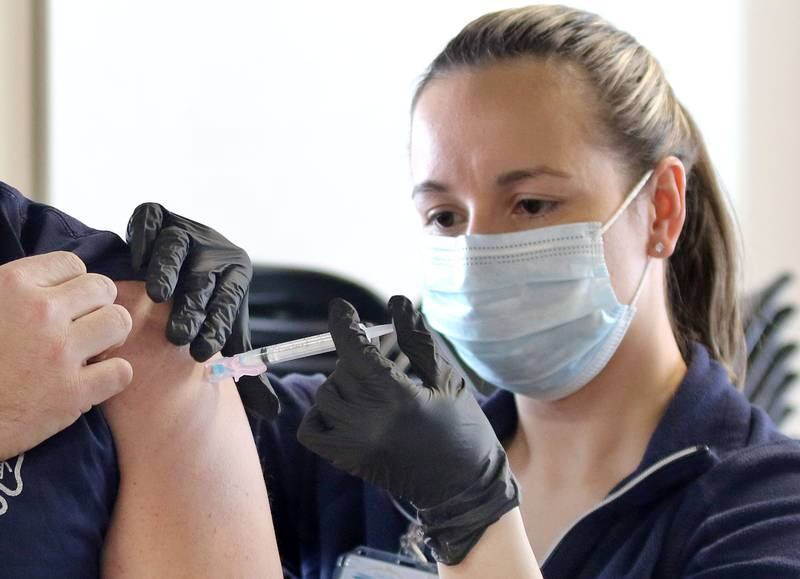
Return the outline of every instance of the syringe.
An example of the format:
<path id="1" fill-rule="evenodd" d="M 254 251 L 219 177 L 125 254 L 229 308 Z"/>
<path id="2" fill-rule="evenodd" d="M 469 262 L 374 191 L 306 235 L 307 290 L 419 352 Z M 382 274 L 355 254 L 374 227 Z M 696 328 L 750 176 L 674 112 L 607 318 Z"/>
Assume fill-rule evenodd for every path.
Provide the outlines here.
<path id="1" fill-rule="evenodd" d="M 207 380 L 212 383 L 217 383 L 228 378 L 232 378 L 236 381 L 243 376 L 257 376 L 265 372 L 270 365 L 334 351 L 336 348 L 330 333 L 325 333 L 256 349 L 233 356 L 210 361 L 205 364 Z M 394 331 L 393 324 L 385 324 L 371 327 L 361 326 L 370 341 Z"/>

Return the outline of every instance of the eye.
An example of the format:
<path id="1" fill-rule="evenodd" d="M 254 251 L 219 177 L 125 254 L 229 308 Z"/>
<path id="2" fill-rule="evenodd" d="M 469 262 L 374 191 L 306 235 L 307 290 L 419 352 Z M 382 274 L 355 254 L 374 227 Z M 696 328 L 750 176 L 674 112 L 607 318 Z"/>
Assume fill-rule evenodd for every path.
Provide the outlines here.
<path id="1" fill-rule="evenodd" d="M 453 212 L 446 211 L 437 213 L 433 216 L 432 221 L 434 223 L 440 227 L 446 228 L 451 227 L 455 224 L 455 216 Z"/>
<path id="2" fill-rule="evenodd" d="M 557 202 L 548 200 L 536 199 L 521 199 L 516 205 L 514 209 L 514 213 L 522 214 L 532 216 L 542 215 L 551 211 L 557 206 Z"/>
<path id="3" fill-rule="evenodd" d="M 426 227 L 430 227 L 443 232 L 449 232 L 463 222 L 462 218 L 457 212 L 449 210 L 435 210 L 428 213 L 426 221 Z"/>

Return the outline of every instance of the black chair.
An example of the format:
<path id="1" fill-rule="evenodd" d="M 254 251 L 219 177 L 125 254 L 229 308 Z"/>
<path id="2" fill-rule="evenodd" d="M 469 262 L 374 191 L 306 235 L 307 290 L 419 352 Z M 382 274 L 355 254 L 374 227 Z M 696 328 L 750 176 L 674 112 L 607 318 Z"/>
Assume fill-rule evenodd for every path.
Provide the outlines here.
<path id="1" fill-rule="evenodd" d="M 793 410 L 788 399 L 790 393 L 797 382 L 797 375 L 792 366 L 792 358 L 797 349 L 798 345 L 786 338 L 784 330 L 796 312 L 795 307 L 787 304 L 781 299 L 781 293 L 792 281 L 791 275 L 783 274 L 763 289 L 743 299 L 743 319 L 748 365 L 744 391 L 752 403 L 764 409 L 779 426 Z"/>
<path id="2" fill-rule="evenodd" d="M 334 274 L 311 270 L 257 265 L 250 288 L 249 305 L 251 334 L 254 348 L 306 337 L 327 332 L 328 305 L 333 298 L 340 297 L 352 303 L 364 321 L 376 324 L 389 323 L 389 316 L 386 307 L 386 301 L 373 292 L 354 281 Z M 335 368 L 336 352 L 287 362 L 270 367 L 270 371 L 280 376 L 295 372 L 308 374 L 321 373 L 328 374 Z"/>

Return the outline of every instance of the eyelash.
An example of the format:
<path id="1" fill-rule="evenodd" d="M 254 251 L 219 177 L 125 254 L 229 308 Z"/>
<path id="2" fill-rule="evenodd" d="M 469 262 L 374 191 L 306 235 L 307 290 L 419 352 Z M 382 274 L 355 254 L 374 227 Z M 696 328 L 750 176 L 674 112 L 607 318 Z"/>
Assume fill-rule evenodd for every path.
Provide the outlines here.
<path id="1" fill-rule="evenodd" d="M 519 200 L 514 207 L 514 213 L 527 215 L 531 218 L 537 218 L 556 209 L 558 205 L 557 201 L 529 198 Z M 447 225 L 443 225 L 438 221 L 441 217 L 446 216 L 455 219 L 457 215 L 455 211 L 449 210 L 431 212 L 427 218 L 426 227 L 434 226 L 440 229 L 446 230 L 453 227 L 455 223 Z M 537 210 L 532 211 L 524 207 L 524 204 L 536 204 Z"/>
<path id="2" fill-rule="evenodd" d="M 527 203 L 533 203 L 538 205 L 539 211 L 531 212 L 524 208 L 522 212 L 532 217 L 538 217 L 554 210 L 557 206 L 558 202 L 550 200 L 531 198 L 519 200 L 515 206 L 515 213 L 517 207 Z"/>

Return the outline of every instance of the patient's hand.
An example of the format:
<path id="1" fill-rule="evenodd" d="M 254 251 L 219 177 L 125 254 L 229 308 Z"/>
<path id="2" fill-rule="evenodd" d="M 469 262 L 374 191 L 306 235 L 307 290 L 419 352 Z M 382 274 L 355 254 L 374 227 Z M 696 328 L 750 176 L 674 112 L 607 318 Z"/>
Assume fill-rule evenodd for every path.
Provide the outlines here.
<path id="1" fill-rule="evenodd" d="M 119 283 L 118 302 L 130 311 L 134 327 L 126 343 L 112 354 L 127 359 L 133 366 L 133 381 L 126 391 L 103 404 L 116 443 L 121 477 L 120 490 L 103 555 L 103 577 L 277 577 L 281 574 L 264 482 L 252 436 L 235 385 L 229 380 L 214 386 L 205 381 L 203 367 L 191 358 L 187 346 L 177 347 L 167 341 L 164 330 L 170 311 L 169 304 L 154 304 L 146 295 L 143 283 Z"/>

